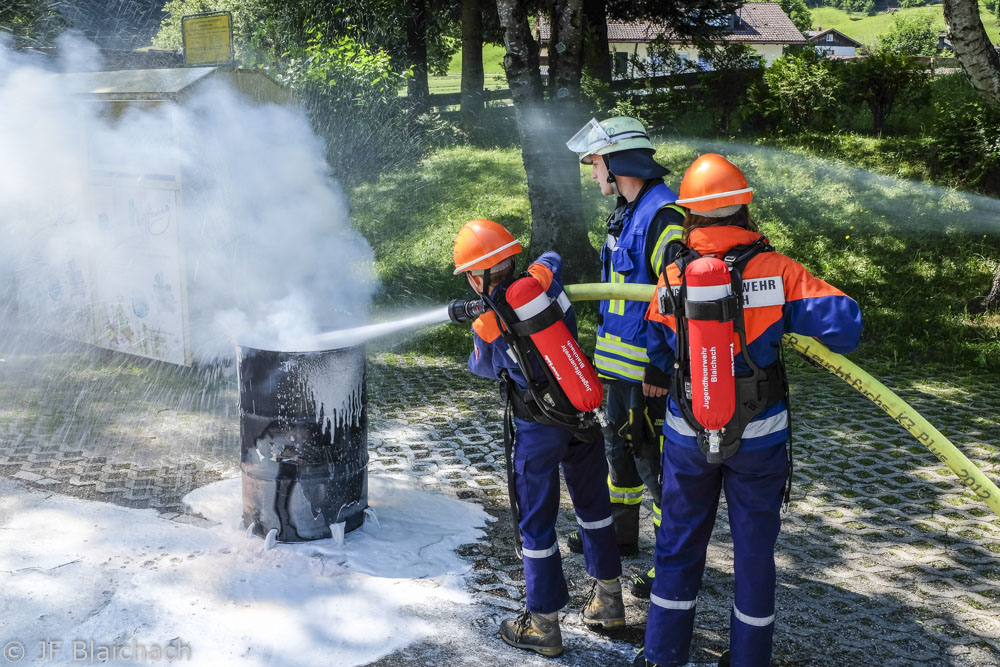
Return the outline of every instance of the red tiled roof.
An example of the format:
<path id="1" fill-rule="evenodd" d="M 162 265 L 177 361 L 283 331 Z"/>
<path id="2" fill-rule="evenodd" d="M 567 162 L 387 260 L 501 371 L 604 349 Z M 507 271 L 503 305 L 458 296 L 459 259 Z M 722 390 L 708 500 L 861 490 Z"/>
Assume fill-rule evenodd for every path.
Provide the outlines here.
<path id="1" fill-rule="evenodd" d="M 722 37 L 729 42 L 795 44 L 807 44 L 806 40 L 776 2 L 746 2 L 736 13 L 737 21 L 733 30 Z M 669 30 L 660 25 L 644 22 L 627 23 L 608 21 L 608 42 L 648 43 L 664 32 L 671 43 L 682 43 L 682 39 L 670 37 Z M 540 41 L 548 41 L 551 31 L 547 18 L 539 17 L 536 28 Z"/>

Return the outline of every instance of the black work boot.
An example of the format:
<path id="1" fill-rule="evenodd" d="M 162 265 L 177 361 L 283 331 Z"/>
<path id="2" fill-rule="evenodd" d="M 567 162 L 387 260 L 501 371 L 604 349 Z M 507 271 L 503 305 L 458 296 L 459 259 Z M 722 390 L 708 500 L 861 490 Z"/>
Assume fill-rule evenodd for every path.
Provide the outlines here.
<path id="1" fill-rule="evenodd" d="M 606 629 L 621 627 L 626 624 L 625 611 L 620 582 L 608 583 L 599 580 L 595 582 L 587 603 L 581 612 L 581 618 L 584 624 L 591 628 L 600 627 Z"/>
<path id="2" fill-rule="evenodd" d="M 725 650 L 721 655 L 718 662 L 718 667 L 730 667 L 730 659 L 731 655 L 729 650 Z"/>
<path id="3" fill-rule="evenodd" d="M 629 587 L 631 594 L 638 598 L 649 599 L 655 575 L 654 568 L 650 568 L 646 573 L 633 573 L 629 583 Z"/>
<path id="4" fill-rule="evenodd" d="M 656 667 L 658 666 L 654 663 L 646 660 L 644 654 L 644 647 L 640 648 L 632 664 L 632 667 Z"/>
<path id="5" fill-rule="evenodd" d="M 583 554 L 583 549 L 582 538 L 578 532 L 567 537 L 567 546 L 572 553 Z M 638 553 L 638 544 L 617 544 L 620 557 L 635 557 Z"/>
<path id="6" fill-rule="evenodd" d="M 550 621 L 539 615 L 526 610 L 517 617 L 503 620 L 500 627 L 500 635 L 504 642 L 514 647 L 527 650 L 534 651 L 544 656 L 553 657 L 560 655 L 563 650 L 560 627 L 558 619 Z"/>

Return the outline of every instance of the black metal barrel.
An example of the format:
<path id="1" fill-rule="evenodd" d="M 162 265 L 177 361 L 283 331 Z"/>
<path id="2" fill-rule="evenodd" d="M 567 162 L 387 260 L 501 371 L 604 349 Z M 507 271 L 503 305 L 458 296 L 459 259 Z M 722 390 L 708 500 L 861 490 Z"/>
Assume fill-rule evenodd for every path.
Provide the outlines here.
<path id="1" fill-rule="evenodd" d="M 331 537 L 331 524 L 345 522 L 345 533 L 362 525 L 367 501 L 367 408 L 365 352 L 362 346 L 317 352 L 277 352 L 244 347 L 239 348 L 239 392 L 242 448 L 243 520 L 245 528 L 254 525 L 253 532 L 261 537 L 276 528 L 278 542 L 297 542 Z"/>

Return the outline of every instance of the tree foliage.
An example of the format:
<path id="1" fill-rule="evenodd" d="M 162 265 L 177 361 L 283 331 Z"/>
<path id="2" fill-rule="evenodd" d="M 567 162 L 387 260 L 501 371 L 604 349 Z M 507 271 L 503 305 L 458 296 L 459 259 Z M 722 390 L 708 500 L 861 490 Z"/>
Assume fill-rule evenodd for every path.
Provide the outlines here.
<path id="1" fill-rule="evenodd" d="M 972 87 L 977 90 L 992 108 L 990 114 L 995 117 L 1000 107 L 1000 56 L 988 38 L 979 13 L 979 6 L 977 0 L 944 0 L 944 13 L 953 48 Z M 984 302 L 987 308 L 1000 309 L 1000 268 L 998 268 L 991 288 Z M 990 128 L 984 128 L 980 135 L 985 139 L 986 150 L 995 155 L 997 151 L 995 121 Z"/>
<path id="2" fill-rule="evenodd" d="M 350 36 L 341 36 L 329 41 L 317 30 L 313 30 L 305 47 L 290 55 L 275 72 L 277 79 L 294 90 L 327 144 L 328 160 L 340 177 L 349 179 L 368 172 L 369 166 L 392 164 L 401 155 L 411 154 L 416 148 L 406 145 L 406 120 L 403 107 L 405 100 L 397 93 L 408 72 L 398 72 L 393 69 L 390 56 L 385 51 L 371 52 Z"/>
<path id="3" fill-rule="evenodd" d="M 165 16 L 159 32 L 154 39 L 154 45 L 160 48 L 180 49 L 181 45 L 181 21 L 183 16 L 202 12 L 226 10 L 233 14 L 233 28 L 240 58 L 246 65 L 277 61 L 285 54 L 306 45 L 317 31 L 333 44 L 342 36 L 348 35 L 368 51 L 388 53 L 395 69 L 405 69 L 413 64 L 406 59 L 406 20 L 414 4 L 403 0 L 343 0 L 333 3 L 322 0 L 303 0 L 293 3 L 282 0 L 168 0 L 163 9 Z M 460 44 L 458 29 L 459 0 L 428 0 L 426 28 L 427 54 L 427 69 L 432 73 L 441 73 L 447 70 L 448 63 Z"/>
<path id="4" fill-rule="evenodd" d="M 13 36 L 16 44 L 46 44 L 66 27 L 66 23 L 59 13 L 55 0 L 3 0 L 0 4 L 0 33 L 6 32 Z"/>
<path id="5" fill-rule="evenodd" d="M 804 0 L 779 0 L 779 4 L 784 12 L 788 15 L 792 22 L 800 32 L 805 32 L 812 29 L 812 17 L 808 7 Z"/>
<path id="6" fill-rule="evenodd" d="M 937 32 L 929 15 L 922 15 L 905 16 L 895 15 L 889 30 L 879 37 L 875 50 L 902 56 L 931 56 L 936 54 L 938 41 Z"/>

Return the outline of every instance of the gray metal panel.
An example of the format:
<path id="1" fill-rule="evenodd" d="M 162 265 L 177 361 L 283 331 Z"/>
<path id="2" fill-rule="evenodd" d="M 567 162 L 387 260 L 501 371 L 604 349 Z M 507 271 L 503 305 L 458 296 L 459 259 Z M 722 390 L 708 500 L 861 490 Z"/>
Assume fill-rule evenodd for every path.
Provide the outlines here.
<path id="1" fill-rule="evenodd" d="M 179 68 L 70 73 L 56 75 L 61 81 L 65 89 L 75 94 L 93 96 L 111 100 L 120 99 L 134 99 L 157 100 L 174 99 L 186 89 L 214 74 L 219 69 L 214 67 L 201 67 L 199 68 Z"/>
<path id="2" fill-rule="evenodd" d="M 106 102 L 149 102 L 170 101 L 181 102 L 194 92 L 196 87 L 210 79 L 223 78 L 242 95 L 257 102 L 294 103 L 294 98 L 290 91 L 261 71 L 218 67 L 197 67 L 72 73 L 54 75 L 59 78 L 62 88 L 74 94 Z"/>

